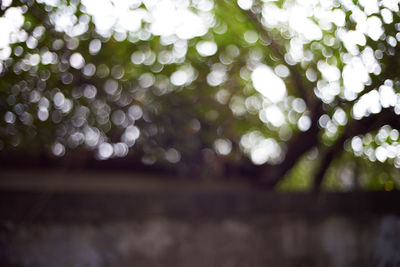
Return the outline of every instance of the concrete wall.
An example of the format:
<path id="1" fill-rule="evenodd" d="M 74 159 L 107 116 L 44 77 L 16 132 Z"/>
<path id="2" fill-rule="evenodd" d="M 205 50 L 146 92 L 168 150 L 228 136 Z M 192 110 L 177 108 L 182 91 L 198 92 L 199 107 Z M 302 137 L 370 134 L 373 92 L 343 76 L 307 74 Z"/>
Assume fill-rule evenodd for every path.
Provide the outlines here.
<path id="1" fill-rule="evenodd" d="M 113 266 L 192 266 L 283 266 L 400 266 L 400 221 L 398 205 L 400 198 L 398 193 L 296 194 L 280 194 L 229 185 L 222 187 L 211 184 L 184 183 L 170 180 L 167 186 L 164 182 L 151 181 L 152 187 L 146 182 L 133 182 L 120 188 L 98 190 L 99 186 L 87 186 L 79 188 L 53 185 L 48 180 L 43 187 L 32 186 L 15 181 L 11 182 L 0 179 L 0 266 L 66 266 L 70 267 Z"/>

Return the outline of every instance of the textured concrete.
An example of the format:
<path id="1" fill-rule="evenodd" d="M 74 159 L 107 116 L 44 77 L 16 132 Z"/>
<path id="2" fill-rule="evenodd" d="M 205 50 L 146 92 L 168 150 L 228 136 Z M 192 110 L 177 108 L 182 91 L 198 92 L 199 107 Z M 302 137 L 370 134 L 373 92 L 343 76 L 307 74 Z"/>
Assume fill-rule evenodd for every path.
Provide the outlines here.
<path id="1" fill-rule="evenodd" d="M 380 192 L 375 193 L 315 194 L 281 194 L 256 190 L 236 184 L 195 183 L 170 180 L 166 183 L 159 180 L 141 181 L 122 178 L 110 183 L 104 175 L 98 179 L 81 176 L 82 180 L 70 186 L 66 181 L 52 183 L 51 174 L 44 178 L 36 178 L 37 184 L 25 178 L 0 179 L 0 266 L 30 266 L 34 267 L 57 266 L 87 267 L 92 266 L 113 266 L 117 267 L 144 266 L 189 266 L 193 267 L 212 266 L 324 266 L 328 267 L 365 266 L 397 266 L 400 262 L 400 220 L 398 204 L 400 200 L 400 194 Z M 107 183 L 115 185 L 108 191 Z"/>
<path id="2" fill-rule="evenodd" d="M 351 221 L 343 217 L 332 217 L 315 221 L 308 221 L 301 218 L 283 217 L 277 218 L 256 218 L 248 220 L 233 219 L 184 221 L 165 218 L 154 218 L 139 222 L 134 221 L 93 224 L 65 225 L 60 224 L 40 225 L 16 225 L 11 223 L 5 224 L 0 239 L 3 250 L 2 261 L 3 265 L 18 266 L 83 266 L 215 266 L 330 266 L 334 267 L 349 266 L 367 266 L 373 252 L 379 228 L 376 221 Z M 395 249 L 390 242 L 379 240 L 381 246 L 389 245 L 389 248 Z M 385 260 L 390 260 L 391 255 L 384 255 Z"/>

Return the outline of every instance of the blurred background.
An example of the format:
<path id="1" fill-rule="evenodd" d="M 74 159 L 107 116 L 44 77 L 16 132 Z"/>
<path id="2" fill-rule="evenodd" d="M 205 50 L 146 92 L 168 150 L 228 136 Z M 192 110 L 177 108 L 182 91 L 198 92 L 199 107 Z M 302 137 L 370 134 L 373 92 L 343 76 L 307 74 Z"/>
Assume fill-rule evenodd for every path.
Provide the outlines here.
<path id="1" fill-rule="evenodd" d="M 271 264 L 277 266 L 340 266 L 397 264 L 399 260 L 400 221 L 398 217 L 400 150 L 399 138 L 400 90 L 398 43 L 400 39 L 399 0 L 331 0 L 265 0 L 1 0 L 0 5 L 0 249 L 0 262 L 10 266 L 55 266 L 92 266 L 263 266 Z"/>

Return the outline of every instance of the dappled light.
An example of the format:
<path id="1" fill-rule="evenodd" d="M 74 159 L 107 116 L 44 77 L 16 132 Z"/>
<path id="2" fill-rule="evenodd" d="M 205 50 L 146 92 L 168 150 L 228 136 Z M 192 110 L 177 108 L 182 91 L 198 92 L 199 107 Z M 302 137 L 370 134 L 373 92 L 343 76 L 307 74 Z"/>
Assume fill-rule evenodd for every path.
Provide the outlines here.
<path id="1" fill-rule="evenodd" d="M 237 166 L 264 166 L 258 177 L 250 177 L 274 185 L 284 178 L 283 186 L 304 174 L 301 165 L 311 169 L 318 186 L 324 176 L 328 188 L 354 189 L 357 184 L 340 177 L 360 177 L 357 187 L 391 189 L 400 187 L 398 172 L 400 165 L 399 122 L 400 106 L 397 50 L 400 39 L 399 2 L 395 0 L 375 1 L 290 1 L 160 0 L 81 0 L 68 1 L 58 0 L 16 1 L 1 1 L 0 39 L 0 153 L 23 150 L 42 151 L 60 159 L 81 150 L 87 151 L 99 160 L 134 158 L 144 165 L 160 165 L 174 168 L 185 175 L 198 168 L 197 176 L 211 175 L 205 169 L 215 169 L 215 176 L 223 175 L 222 167 L 202 168 L 211 165 L 209 158 L 216 158 L 212 164 L 231 164 Z M 377 166 L 389 177 L 381 181 L 376 181 L 366 165 Z M 355 164 L 348 165 L 349 157 Z M 318 176 L 320 167 L 325 170 Z"/>

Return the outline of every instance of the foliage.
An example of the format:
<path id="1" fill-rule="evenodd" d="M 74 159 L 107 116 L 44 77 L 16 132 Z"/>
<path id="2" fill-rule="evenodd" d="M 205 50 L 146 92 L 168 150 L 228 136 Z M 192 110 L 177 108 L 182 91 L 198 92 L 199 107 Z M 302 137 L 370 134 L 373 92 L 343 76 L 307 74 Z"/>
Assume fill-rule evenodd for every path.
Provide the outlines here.
<path id="1" fill-rule="evenodd" d="M 152 0 L 108 1 L 21 0 L 2 2 L 0 24 L 0 147 L 4 155 L 11 151 L 46 151 L 56 157 L 63 157 L 75 151 L 92 151 L 97 159 L 124 158 L 139 161 L 145 165 L 172 166 L 184 175 L 201 176 L 221 176 L 229 164 L 241 170 L 257 170 L 246 173 L 253 179 L 267 186 L 277 185 L 282 190 L 306 189 L 322 185 L 335 190 L 366 189 L 393 189 L 399 186 L 398 169 L 400 165 L 399 124 L 400 101 L 398 90 L 400 86 L 397 49 L 400 40 L 399 3 L 395 0 L 353 2 L 349 0 L 325 1 L 263 1 L 241 0 L 237 2 L 221 0 Z"/>

